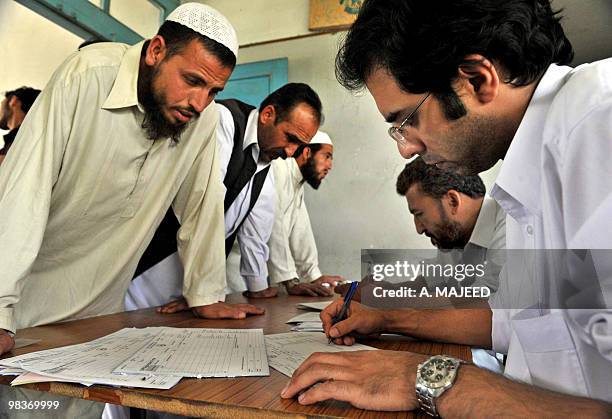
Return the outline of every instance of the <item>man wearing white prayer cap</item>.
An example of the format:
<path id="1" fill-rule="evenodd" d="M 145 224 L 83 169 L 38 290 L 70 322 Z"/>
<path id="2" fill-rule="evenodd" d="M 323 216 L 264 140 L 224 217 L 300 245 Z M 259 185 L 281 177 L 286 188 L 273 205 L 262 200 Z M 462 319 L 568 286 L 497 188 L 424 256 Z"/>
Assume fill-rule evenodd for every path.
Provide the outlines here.
<path id="1" fill-rule="evenodd" d="M 14 343 L 12 335 L 16 329 L 122 311 L 125 294 L 138 262 L 166 211 L 171 207 L 181 223 L 176 239 L 184 272 L 183 295 L 196 316 L 207 318 L 243 318 L 251 314 L 260 314 L 264 311 L 252 305 L 225 304 L 224 210 L 215 133 L 218 122 L 218 111 L 209 105 L 225 85 L 235 65 L 238 46 L 235 31 L 227 19 L 210 6 L 188 2 L 172 12 L 154 37 L 133 46 L 108 42 L 90 45 L 71 55 L 56 71 L 34 105 L 0 171 L 0 261 L 3 271 L 0 283 L 0 353 L 10 350 Z"/>
<path id="2" fill-rule="evenodd" d="M 268 244 L 270 251 L 268 270 L 271 284 L 278 285 L 282 284 L 290 295 L 327 296 L 333 294 L 333 287 L 344 279 L 335 275 L 323 275 L 319 269 L 317 249 L 304 197 L 304 186 L 307 182 L 315 191 L 333 167 L 333 144 L 328 134 L 319 130 L 310 144 L 299 147 L 293 158 L 282 160 L 275 160 L 272 164 L 277 195 L 276 215 L 272 232 Z"/>

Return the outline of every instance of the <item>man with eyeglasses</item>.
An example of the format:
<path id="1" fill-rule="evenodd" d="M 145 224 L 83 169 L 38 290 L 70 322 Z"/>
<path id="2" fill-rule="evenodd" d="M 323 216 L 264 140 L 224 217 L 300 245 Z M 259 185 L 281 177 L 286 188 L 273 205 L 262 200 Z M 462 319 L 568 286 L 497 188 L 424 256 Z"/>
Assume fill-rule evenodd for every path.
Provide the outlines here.
<path id="1" fill-rule="evenodd" d="M 327 399 L 345 400 L 360 408 L 379 410 L 411 410 L 420 408 L 432 416 L 473 417 L 549 417 L 553 416 L 610 417 L 612 413 L 612 309 L 611 258 L 607 249 L 612 248 L 612 173 L 608 159 L 612 152 L 612 60 L 608 59 L 576 68 L 567 67 L 574 53 L 548 0 L 458 0 L 453 2 L 409 0 L 366 0 L 336 59 L 337 79 L 350 90 L 368 87 L 382 116 L 395 127 L 388 130 L 405 159 L 419 154 L 426 163 L 464 174 L 475 174 L 490 168 L 500 159 L 505 159 L 491 194 L 506 213 L 506 248 L 526 249 L 532 263 L 506 264 L 500 278 L 500 288 L 490 303 L 491 309 L 449 310 L 408 310 L 397 316 L 365 317 L 357 330 L 350 317 L 360 316 L 357 305 L 347 321 L 332 326 L 331 320 L 341 307 L 336 302 L 321 313 L 325 331 L 338 344 L 352 344 L 351 331 L 366 332 L 379 320 L 382 329 L 420 338 L 489 348 L 507 355 L 503 377 L 449 357 L 431 357 L 407 352 L 377 351 L 312 355 L 295 372 L 280 396 L 308 404 Z M 557 265 L 539 255 L 537 249 L 556 249 L 567 258 Z M 521 292 L 535 304 L 524 307 Z"/>
<path id="2" fill-rule="evenodd" d="M 248 297 L 259 298 L 276 297 L 278 287 L 269 285 L 266 263 L 269 257 L 268 241 L 272 232 L 275 216 L 276 196 L 273 173 L 270 169 L 270 164 L 273 159 L 290 157 L 302 145 L 309 144 L 316 133 L 322 119 L 322 106 L 318 95 L 308 85 L 301 83 L 290 83 L 273 92 L 260 104 L 259 109 L 234 99 L 217 101 L 217 109 L 220 115 L 220 122 L 217 130 L 221 175 L 225 188 L 225 254 L 227 259 L 236 239 L 240 248 L 240 271 Z M 134 309 L 170 304 L 159 311 L 171 313 L 188 308 L 181 298 L 183 270 L 176 248 L 176 235 L 179 224 L 174 214 L 169 210 L 139 264 L 135 276 L 126 296 L 126 308 Z"/>

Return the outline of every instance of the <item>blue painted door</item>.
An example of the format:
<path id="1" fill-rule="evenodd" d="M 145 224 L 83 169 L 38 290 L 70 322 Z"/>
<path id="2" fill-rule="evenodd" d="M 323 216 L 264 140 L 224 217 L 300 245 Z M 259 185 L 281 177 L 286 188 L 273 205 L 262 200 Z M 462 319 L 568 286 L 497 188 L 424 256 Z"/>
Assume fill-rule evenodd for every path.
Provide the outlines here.
<path id="1" fill-rule="evenodd" d="M 288 62 L 287 58 L 282 58 L 237 65 L 224 89 L 217 97 L 217 99 L 237 99 L 257 107 L 268 94 L 286 84 L 288 80 Z"/>

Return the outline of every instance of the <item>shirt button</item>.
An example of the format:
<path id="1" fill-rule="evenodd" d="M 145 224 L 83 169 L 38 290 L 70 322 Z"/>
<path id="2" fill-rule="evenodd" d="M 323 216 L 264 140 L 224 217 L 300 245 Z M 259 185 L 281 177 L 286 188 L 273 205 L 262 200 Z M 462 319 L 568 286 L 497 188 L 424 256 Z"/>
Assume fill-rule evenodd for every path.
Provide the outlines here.
<path id="1" fill-rule="evenodd" d="M 533 233 L 533 227 L 530 225 L 528 225 L 526 229 L 527 233 L 530 235 L 534 234 Z"/>

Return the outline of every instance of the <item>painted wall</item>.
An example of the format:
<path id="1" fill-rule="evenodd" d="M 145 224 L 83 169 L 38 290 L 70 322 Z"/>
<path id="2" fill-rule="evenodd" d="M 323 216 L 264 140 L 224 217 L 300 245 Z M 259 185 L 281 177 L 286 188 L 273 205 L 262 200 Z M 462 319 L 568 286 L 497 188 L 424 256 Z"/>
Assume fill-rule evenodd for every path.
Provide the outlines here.
<path id="1" fill-rule="evenodd" d="M 216 0 L 194 0 L 202 3 L 207 4 L 218 10 L 230 19 L 236 30 L 240 45 L 281 38 L 291 37 L 308 33 L 309 0 Z M 193 0 L 182 0 L 183 3 Z"/>
<path id="2" fill-rule="evenodd" d="M 0 55 L 1 59 L 0 72 L 0 93 L 20 87 L 25 85 L 40 89 L 44 87 L 56 67 L 71 53 L 76 50 L 82 39 L 76 36 L 21 5 L 11 0 L 0 0 Z M 0 135 L 0 145 L 4 145 Z"/>
<path id="3" fill-rule="evenodd" d="M 318 246 L 321 268 L 326 273 L 338 273 L 352 279 L 360 277 L 360 248 L 426 248 L 431 246 L 428 239 L 417 235 L 405 201 L 394 192 L 395 180 L 405 163 L 386 133 L 387 128 L 368 93 L 357 96 L 350 94 L 337 83 L 333 72 L 334 58 L 344 32 L 242 48 L 239 52 L 239 63 L 284 57 L 289 58 L 289 80 L 309 83 L 320 95 L 325 109 L 326 119 L 322 129 L 330 134 L 335 144 L 335 167 L 317 192 L 307 187 L 306 198 Z M 308 9 L 306 0 L 293 0 L 289 9 L 287 2 L 276 0 L 208 0 L 203 2 L 216 8 L 227 16 L 236 28 L 241 45 L 287 37 L 308 33 Z M 562 22 L 576 49 L 576 63 L 612 56 L 612 9 L 612 3 L 607 0 L 554 0 L 555 7 L 565 7 L 567 18 Z M 481 175 L 489 189 L 499 168 L 500 164 Z"/>

